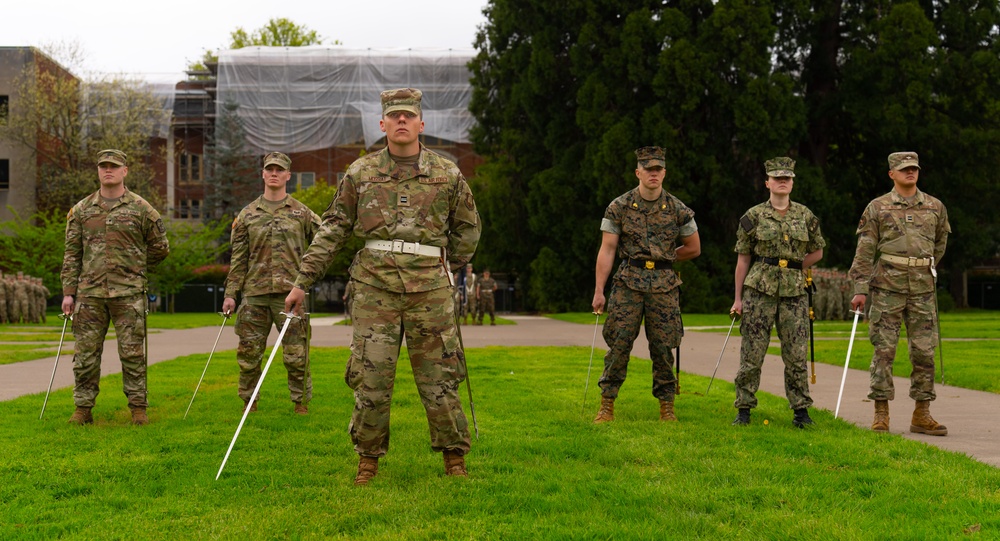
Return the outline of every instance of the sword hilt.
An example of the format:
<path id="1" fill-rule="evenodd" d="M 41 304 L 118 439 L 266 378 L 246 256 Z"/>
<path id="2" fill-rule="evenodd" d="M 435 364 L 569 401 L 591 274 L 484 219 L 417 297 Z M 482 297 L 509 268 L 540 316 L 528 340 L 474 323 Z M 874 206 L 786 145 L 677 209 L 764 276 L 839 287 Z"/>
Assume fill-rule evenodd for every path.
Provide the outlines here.
<path id="1" fill-rule="evenodd" d="M 60 319 L 65 320 L 69 319 L 68 320 L 72 321 L 74 315 L 70 314 L 60 313 L 57 317 Z"/>
<path id="2" fill-rule="evenodd" d="M 229 312 L 217 312 L 219 315 L 227 319 L 233 315 Z"/>

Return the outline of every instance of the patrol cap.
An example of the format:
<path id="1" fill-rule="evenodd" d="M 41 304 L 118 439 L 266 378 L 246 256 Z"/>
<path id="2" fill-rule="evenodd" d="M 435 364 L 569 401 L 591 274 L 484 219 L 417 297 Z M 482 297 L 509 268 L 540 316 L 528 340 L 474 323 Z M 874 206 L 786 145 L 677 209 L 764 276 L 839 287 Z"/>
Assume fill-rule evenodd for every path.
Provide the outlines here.
<path id="1" fill-rule="evenodd" d="M 386 90 L 381 93 L 381 100 L 383 116 L 396 111 L 406 111 L 419 116 L 421 115 L 421 105 L 422 93 L 420 90 L 411 88 L 401 88 L 403 89 Z"/>
<path id="2" fill-rule="evenodd" d="M 888 155 L 888 162 L 890 170 L 901 170 L 908 167 L 915 167 L 920 169 L 918 157 L 917 153 L 908 151 L 904 152 L 895 152 Z"/>
<path id="3" fill-rule="evenodd" d="M 637 157 L 639 167 L 646 169 L 653 167 L 665 167 L 665 152 L 663 148 L 655 146 L 640 147 L 634 151 Z"/>
<path id="4" fill-rule="evenodd" d="M 770 177 L 795 177 L 794 171 L 795 161 L 788 157 L 778 157 L 765 161 L 765 168 L 766 174 Z"/>
<path id="5" fill-rule="evenodd" d="M 265 168 L 269 165 L 277 165 L 286 171 L 290 170 L 291 160 L 288 156 L 280 152 L 271 152 L 264 157 L 263 166 Z"/>
<path id="6" fill-rule="evenodd" d="M 99 165 L 106 162 L 112 163 L 121 166 L 125 166 L 127 163 L 127 157 L 125 153 L 119 150 L 113 149 L 106 149 L 100 151 L 97 156 L 97 164 Z"/>

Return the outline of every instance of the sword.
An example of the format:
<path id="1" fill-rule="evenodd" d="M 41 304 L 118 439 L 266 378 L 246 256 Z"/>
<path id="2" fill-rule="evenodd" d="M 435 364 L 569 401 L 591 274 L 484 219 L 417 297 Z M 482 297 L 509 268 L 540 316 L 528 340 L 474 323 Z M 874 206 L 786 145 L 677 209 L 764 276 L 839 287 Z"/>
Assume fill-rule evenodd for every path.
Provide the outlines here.
<path id="1" fill-rule="evenodd" d="M 281 312 L 286 318 L 256 386 L 248 403 L 252 404 L 256 399 L 263 383 L 269 368 L 276 354 L 289 325 L 292 319 L 299 319 L 300 317 L 293 314 L 289 314 Z M 240 422 L 215 479 L 218 481 L 250 411 L 250 407 L 246 407 Z"/>
<path id="2" fill-rule="evenodd" d="M 465 350 L 460 323 L 457 310 L 453 309 L 455 320 L 456 329 L 459 340 L 462 353 L 459 357 L 459 360 L 465 373 L 465 380 L 468 394 L 470 411 L 472 418 L 477 441 L 479 438 L 479 433 L 478 424 L 475 412 L 471 384 L 467 362 L 465 358 Z M 446 248 L 441 248 L 442 253 L 440 260 L 443 269 L 448 278 L 450 286 L 454 288 L 455 286 L 454 276 L 450 271 L 447 264 Z"/>
<path id="3" fill-rule="evenodd" d="M 57 351 L 55 362 L 50 380 L 39 418 L 41 420 L 43 417 L 49 395 L 50 394 L 57 368 L 61 351 L 63 345 L 68 321 L 72 320 L 72 314 L 66 314 L 62 313 L 58 317 L 64 320 L 60 340 Z"/>
<path id="4" fill-rule="evenodd" d="M 220 338 L 226 323 L 231 314 L 220 312 L 219 315 L 223 316 L 224 320 L 220 326 L 219 332 L 204 368 L 198 383 L 190 401 L 184 416 L 183 419 L 186 419 L 202 382 L 206 374 L 211 360 L 217 347 Z"/>
<path id="5" fill-rule="evenodd" d="M 739 320 L 739 315 L 732 311 L 730 314 L 732 321 L 722 348 L 718 361 L 707 389 L 706 392 L 706 396 L 710 391 L 711 387 L 718 370 L 727 345 L 733 329 L 735 323 L 738 318 Z"/>
<path id="6" fill-rule="evenodd" d="M 845 362 L 843 374 L 835 412 L 835 419 L 838 415 L 847 374 L 848 370 L 848 367 L 859 317 L 861 313 L 860 309 L 854 312 L 855 316 L 850 337 L 849 345 Z"/>
<path id="7" fill-rule="evenodd" d="M 600 313 L 598 312 L 594 312 L 595 318 L 595 325 L 594 334 L 590 356 L 590 359 L 588 367 L 588 374 L 585 386 L 585 391 L 583 401 L 582 411 L 581 414 L 585 414 L 586 410 L 585 409 L 586 399 L 589 386 L 589 382 L 591 375 L 592 365 L 594 352 L 596 345 L 596 338 L 598 333 Z"/>
<path id="8" fill-rule="evenodd" d="M 938 351 L 940 358 L 941 384 L 944 385 L 943 358 L 943 352 L 941 332 L 940 321 L 940 316 L 938 307 L 937 290 L 936 286 L 937 276 L 935 259 L 932 255 L 930 270 L 934 279 L 934 290 L 933 294 L 935 314 L 935 320 L 937 328 L 938 342 Z"/>

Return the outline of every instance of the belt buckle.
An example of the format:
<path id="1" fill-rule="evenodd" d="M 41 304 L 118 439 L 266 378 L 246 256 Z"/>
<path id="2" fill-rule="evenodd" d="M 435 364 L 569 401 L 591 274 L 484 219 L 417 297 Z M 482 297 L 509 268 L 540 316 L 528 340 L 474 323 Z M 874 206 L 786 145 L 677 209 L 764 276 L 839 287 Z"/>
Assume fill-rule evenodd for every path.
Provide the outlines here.
<path id="1" fill-rule="evenodd" d="M 782 268 L 786 268 L 788 265 L 788 260 L 784 259 L 779 259 L 778 264 L 779 267 Z"/>
<path id="2" fill-rule="evenodd" d="M 395 253 L 403 253 L 403 244 L 404 244 L 402 240 L 393 240 L 392 242 L 391 240 L 392 246 L 391 251 Z"/>
<path id="3" fill-rule="evenodd" d="M 651 270 L 655 269 L 655 262 L 651 260 L 647 260 L 645 263 L 645 268 Z"/>

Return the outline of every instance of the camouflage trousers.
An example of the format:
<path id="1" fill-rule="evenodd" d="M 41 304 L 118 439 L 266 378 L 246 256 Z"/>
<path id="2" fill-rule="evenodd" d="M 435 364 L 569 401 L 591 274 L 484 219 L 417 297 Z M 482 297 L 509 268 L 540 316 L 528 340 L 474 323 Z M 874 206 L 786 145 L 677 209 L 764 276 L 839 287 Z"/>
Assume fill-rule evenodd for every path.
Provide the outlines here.
<path id="1" fill-rule="evenodd" d="M 145 297 L 141 294 L 116 298 L 77 298 L 72 324 L 76 352 L 73 359 L 73 369 L 75 381 L 74 396 L 75 405 L 79 407 L 94 407 L 100 389 L 101 363 L 105 339 L 110 323 L 114 324 L 122 370 L 123 390 L 128 400 L 129 407 L 147 407 L 147 364 L 144 355 L 144 336 Z"/>
<path id="2" fill-rule="evenodd" d="M 239 340 L 237 352 L 237 359 L 240 369 L 238 396 L 246 402 L 250 399 L 262 373 L 262 362 L 266 347 L 267 338 L 273 325 L 279 328 L 284 325 L 285 316 L 280 313 L 284 311 L 284 300 L 287 293 L 245 297 L 237 311 L 237 317 L 234 327 Z M 308 403 L 311 399 L 312 385 L 311 378 L 306 369 L 306 349 L 307 323 L 304 318 L 292 320 L 282 340 L 282 357 L 287 373 L 288 388 L 292 402 Z"/>
<path id="3" fill-rule="evenodd" d="M 495 302 L 493 293 L 483 293 L 479 301 L 479 309 L 477 321 L 483 323 L 485 315 L 489 314 L 491 323 L 495 322 Z"/>
<path id="4" fill-rule="evenodd" d="M 476 299 L 474 293 L 467 296 L 462 314 L 463 317 L 472 317 L 474 322 L 478 316 L 477 311 L 477 304 Z"/>
<path id="5" fill-rule="evenodd" d="M 390 409 L 397 363 L 404 335 L 417 389 L 428 419 L 432 450 L 439 452 L 447 450 L 463 455 L 469 451 L 471 444 L 468 422 L 462 408 L 458 393 L 459 384 L 466 378 L 464 352 L 460 346 L 450 287 L 415 293 L 393 293 L 362 283 L 357 283 L 352 309 L 354 313 L 351 355 L 346 367 L 345 382 L 354 391 L 355 407 L 348 429 L 357 454 L 372 457 L 382 457 L 388 452 L 390 431 Z"/>
<path id="6" fill-rule="evenodd" d="M 871 287 L 869 298 L 870 308 L 869 338 L 874 348 L 874 352 L 870 367 L 870 392 L 868 397 L 873 400 L 894 400 L 893 365 L 902 323 L 906 323 L 910 361 L 913 367 L 910 377 L 910 397 L 917 401 L 934 400 L 935 347 L 937 342 L 937 331 L 934 292 L 915 294 L 899 293 Z"/>
<path id="7" fill-rule="evenodd" d="M 776 327 L 781 346 L 781 354 L 784 365 L 785 392 L 791 409 L 807 408 L 813 404 L 808 385 L 807 359 L 809 332 L 808 305 L 807 296 L 781 297 L 766 295 L 753 288 L 745 287 L 743 299 L 743 310 L 740 331 L 742 336 L 740 362 L 740 367 L 735 379 L 736 399 L 734 405 L 737 409 L 757 407 L 755 393 L 759 389 L 761 369 L 771 337 L 771 326 Z"/>
<path id="8" fill-rule="evenodd" d="M 603 328 L 603 336 L 609 348 L 604 360 L 604 369 L 599 384 L 604 398 L 616 398 L 626 378 L 632 347 L 644 321 L 652 363 L 652 395 L 658 399 L 672 401 L 676 391 L 677 378 L 672 370 L 674 359 L 670 348 L 679 346 L 683 332 L 683 328 L 679 303 L 679 287 L 663 293 L 653 293 L 636 291 L 616 282 L 612 288 L 607 304 L 608 316 Z"/>

